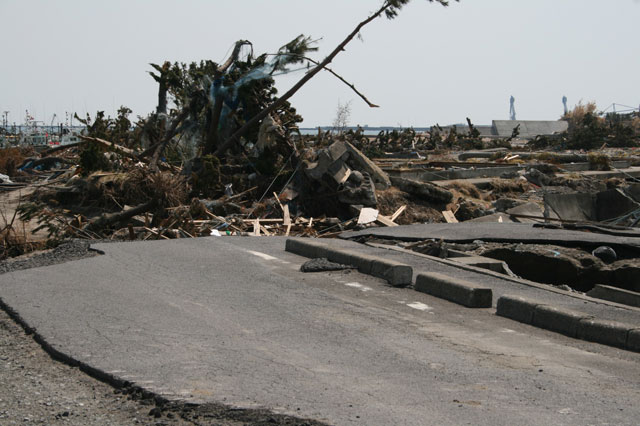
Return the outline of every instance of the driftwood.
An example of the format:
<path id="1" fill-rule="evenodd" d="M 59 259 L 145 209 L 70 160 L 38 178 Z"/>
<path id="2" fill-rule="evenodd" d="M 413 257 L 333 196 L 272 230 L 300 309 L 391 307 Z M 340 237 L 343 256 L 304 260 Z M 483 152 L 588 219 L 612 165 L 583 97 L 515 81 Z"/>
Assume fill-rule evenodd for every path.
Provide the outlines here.
<path id="1" fill-rule="evenodd" d="M 127 220 L 137 215 L 147 212 L 155 205 L 155 201 L 149 201 L 149 202 L 142 204 L 127 210 L 124 210 L 120 212 L 104 214 L 98 218 L 88 223 L 83 227 L 83 231 L 96 231 L 121 221 Z"/>
<path id="2" fill-rule="evenodd" d="M 79 138 L 86 142 L 93 142 L 98 143 L 106 147 L 129 157 L 135 159 L 137 158 L 137 152 L 131 149 L 115 144 L 115 143 L 98 138 L 79 135 Z M 68 147 L 71 145 L 67 145 L 63 147 Z"/>
<path id="3" fill-rule="evenodd" d="M 321 62 L 304 75 L 296 84 L 273 103 L 249 120 L 223 143 L 215 151 L 214 155 L 220 157 L 244 135 L 247 130 L 262 120 L 273 111 L 280 107 L 312 78 L 321 71 L 327 67 L 340 52 L 344 51 L 346 46 L 355 38 L 356 38 L 364 26 L 386 13 L 389 17 L 393 12 L 394 2 L 385 1 L 380 8 L 366 19 L 358 24 L 354 30 Z"/>

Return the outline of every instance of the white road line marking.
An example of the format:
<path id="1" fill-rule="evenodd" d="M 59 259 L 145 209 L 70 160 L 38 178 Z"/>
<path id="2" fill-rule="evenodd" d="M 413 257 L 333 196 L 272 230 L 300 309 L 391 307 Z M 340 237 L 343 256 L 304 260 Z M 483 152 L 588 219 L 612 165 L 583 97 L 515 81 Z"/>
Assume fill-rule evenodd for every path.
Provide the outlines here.
<path id="1" fill-rule="evenodd" d="M 248 250 L 248 252 L 256 256 L 266 260 L 280 260 L 277 258 L 260 252 Z"/>
<path id="2" fill-rule="evenodd" d="M 500 332 L 505 333 L 515 333 L 515 331 L 510 329 L 504 328 L 505 329 L 501 329 Z"/>
<path id="3" fill-rule="evenodd" d="M 356 282 L 348 282 L 350 283 L 345 283 L 345 285 L 353 288 L 357 288 L 363 291 L 364 292 L 373 290 L 371 288 L 360 284 Z"/>
<path id="4" fill-rule="evenodd" d="M 425 304 L 420 302 L 413 302 L 406 305 L 414 309 L 416 309 L 422 311 L 427 311 L 432 309 L 432 308 Z"/>

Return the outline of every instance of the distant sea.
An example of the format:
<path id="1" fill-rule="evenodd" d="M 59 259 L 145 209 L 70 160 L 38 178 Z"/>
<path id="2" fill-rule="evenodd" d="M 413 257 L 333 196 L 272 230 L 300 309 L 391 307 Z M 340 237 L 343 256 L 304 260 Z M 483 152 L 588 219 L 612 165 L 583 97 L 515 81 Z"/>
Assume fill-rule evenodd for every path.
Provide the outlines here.
<path id="1" fill-rule="evenodd" d="M 372 127 L 368 126 L 361 128 L 364 130 L 363 134 L 369 136 L 373 136 L 377 135 L 382 131 L 386 131 L 390 132 L 394 130 L 401 131 L 409 127 Z M 306 135 L 313 135 L 318 133 L 318 127 L 309 128 L 300 128 L 301 134 Z M 415 127 L 412 129 L 419 133 L 430 131 L 430 127 Z M 325 126 L 318 126 L 325 132 L 333 129 L 333 127 Z M 356 131 L 359 127 L 347 127 L 346 130 L 351 130 Z"/>

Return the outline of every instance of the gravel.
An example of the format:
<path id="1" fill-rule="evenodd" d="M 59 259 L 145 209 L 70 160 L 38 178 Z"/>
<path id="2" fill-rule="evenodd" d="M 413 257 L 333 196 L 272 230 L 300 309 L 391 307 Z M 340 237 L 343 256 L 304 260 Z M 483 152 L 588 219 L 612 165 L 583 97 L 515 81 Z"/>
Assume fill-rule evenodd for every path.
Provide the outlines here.
<path id="1" fill-rule="evenodd" d="M 6 259 L 0 262 L 0 274 L 8 272 L 56 264 L 98 255 L 98 252 L 90 249 L 90 242 L 86 240 L 71 240 L 62 243 L 55 248 L 43 251 L 31 253 L 20 257 Z"/>

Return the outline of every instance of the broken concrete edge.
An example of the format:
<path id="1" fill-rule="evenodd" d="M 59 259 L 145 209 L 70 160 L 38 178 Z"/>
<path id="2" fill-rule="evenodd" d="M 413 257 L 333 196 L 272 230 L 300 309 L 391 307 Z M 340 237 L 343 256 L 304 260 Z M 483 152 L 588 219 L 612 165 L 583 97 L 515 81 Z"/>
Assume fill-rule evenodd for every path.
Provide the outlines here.
<path id="1" fill-rule="evenodd" d="M 493 294 L 491 289 L 477 285 L 471 282 L 459 279 L 443 274 L 431 272 L 420 272 L 417 276 L 415 286 L 415 290 L 448 300 L 455 303 L 471 308 L 492 308 Z"/>
<path id="2" fill-rule="evenodd" d="M 640 327 L 619 322 L 599 319 L 586 313 L 560 308 L 518 296 L 505 295 L 498 298 L 496 314 L 500 316 L 540 328 L 560 333 L 570 337 L 616 347 L 633 351 L 640 352 Z"/>
<path id="3" fill-rule="evenodd" d="M 477 273 L 512 282 L 518 284 L 539 289 L 596 304 L 614 307 L 622 309 L 640 312 L 640 308 L 619 303 L 612 301 L 592 297 L 579 293 L 559 289 L 547 284 L 543 284 L 521 278 L 514 277 L 487 269 L 482 268 L 447 259 L 445 259 L 409 250 L 399 247 L 369 242 L 364 244 L 376 248 L 381 248 L 391 250 L 424 258 L 461 269 Z"/>
<path id="4" fill-rule="evenodd" d="M 374 276 L 385 280 L 391 285 L 397 287 L 404 287 L 412 284 L 413 276 L 413 270 L 411 266 L 395 261 L 376 256 L 369 255 L 350 250 L 329 248 L 326 244 L 309 239 L 300 239 L 288 238 L 285 243 L 285 250 L 289 252 L 310 258 L 326 258 L 330 261 L 356 267 L 360 273 Z"/>
<path id="5" fill-rule="evenodd" d="M 51 358 L 68 366 L 80 369 L 85 374 L 118 390 L 123 394 L 130 395 L 131 400 L 142 401 L 149 401 L 162 410 L 167 409 L 171 410 L 175 413 L 183 411 L 187 408 L 205 405 L 204 403 L 189 401 L 185 399 L 170 399 L 155 392 L 144 388 L 134 383 L 120 378 L 108 372 L 91 366 L 57 349 L 23 319 L 17 311 L 10 306 L 0 297 L 0 309 L 5 312 L 17 324 L 24 330 L 25 334 L 32 336 L 34 340 Z M 240 412 L 257 413 L 263 417 L 265 422 L 275 416 L 287 419 L 308 420 L 303 418 L 277 413 L 269 409 L 261 408 L 241 408 L 217 401 L 205 403 L 207 405 L 213 405 L 224 408 L 224 413 L 228 413 L 229 419 L 237 419 Z M 324 425 L 326 424 L 315 420 L 305 424 Z M 299 424 L 290 422 L 286 424 Z"/>
<path id="6" fill-rule="evenodd" d="M 156 404 L 161 406 L 171 402 L 166 398 L 120 378 L 112 374 L 89 365 L 66 354 L 49 343 L 35 328 L 30 326 L 19 314 L 0 297 L 0 309 L 6 312 L 8 316 L 22 328 L 27 335 L 31 335 L 33 338 L 51 358 L 71 367 L 76 367 L 91 377 L 117 389 L 125 391 L 125 393 L 134 394 L 140 399 L 147 400 L 152 400 Z"/>

